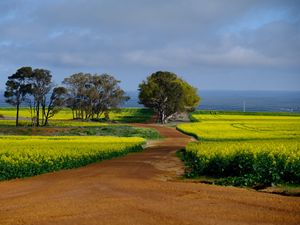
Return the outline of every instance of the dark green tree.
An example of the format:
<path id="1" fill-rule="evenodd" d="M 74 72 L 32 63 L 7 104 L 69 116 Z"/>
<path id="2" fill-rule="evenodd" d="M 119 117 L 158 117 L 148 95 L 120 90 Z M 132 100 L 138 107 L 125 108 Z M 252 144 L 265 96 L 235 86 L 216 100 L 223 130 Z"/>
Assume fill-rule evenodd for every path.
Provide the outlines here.
<path id="1" fill-rule="evenodd" d="M 192 111 L 196 108 L 200 101 L 200 98 L 197 94 L 197 89 L 193 87 L 173 73 L 165 71 L 159 71 L 150 75 L 147 80 L 142 82 L 139 86 L 139 97 L 140 103 L 149 108 L 153 109 L 157 113 L 159 122 L 161 123 L 165 123 L 172 117 L 178 113 Z"/>
<path id="2" fill-rule="evenodd" d="M 31 87 L 30 83 L 29 85 L 29 80 L 32 75 L 32 68 L 30 67 L 22 67 L 16 71 L 16 73 L 8 77 L 8 81 L 6 83 L 6 90 L 4 94 L 5 98 L 6 98 L 6 102 L 16 107 L 16 126 L 19 126 L 19 109 L 22 102 L 24 101 L 27 94 L 30 93 Z"/>

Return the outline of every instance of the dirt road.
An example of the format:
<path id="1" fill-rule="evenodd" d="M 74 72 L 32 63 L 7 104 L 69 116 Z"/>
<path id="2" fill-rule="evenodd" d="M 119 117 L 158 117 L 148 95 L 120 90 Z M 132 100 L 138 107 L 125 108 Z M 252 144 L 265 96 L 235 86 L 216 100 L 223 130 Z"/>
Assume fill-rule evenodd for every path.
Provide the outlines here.
<path id="1" fill-rule="evenodd" d="M 24 179 L 0 182 L 0 224 L 10 225 L 27 224 L 42 225 L 47 224 L 74 225 L 78 224 L 133 225 L 146 225 L 150 224 L 161 225 L 176 224 L 180 225 L 191 224 L 201 225 L 220 224 L 235 224 L 239 225 L 248 224 L 300 224 L 300 198 L 294 197 L 287 197 L 262 193 L 246 189 L 216 186 L 183 182 L 175 178 L 182 173 L 181 163 L 175 156 L 175 152 L 190 141 L 190 137 L 184 135 L 171 128 L 161 127 L 154 125 L 146 125 L 158 129 L 166 138 L 160 142 L 154 143 L 143 152 L 131 154 L 125 157 L 93 164 L 82 168 L 52 173 Z"/>

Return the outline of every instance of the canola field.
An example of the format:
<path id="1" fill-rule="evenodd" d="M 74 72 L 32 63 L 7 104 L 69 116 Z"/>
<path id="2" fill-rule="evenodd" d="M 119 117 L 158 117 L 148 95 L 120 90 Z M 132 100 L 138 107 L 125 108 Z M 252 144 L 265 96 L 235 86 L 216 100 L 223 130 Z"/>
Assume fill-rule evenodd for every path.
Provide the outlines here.
<path id="1" fill-rule="evenodd" d="M 145 139 L 137 137 L 100 137 L 86 136 L 82 137 L 78 136 L 0 136 L 0 180 L 25 177 L 63 169 L 67 169 L 74 168 L 86 165 L 90 163 L 128 154 L 130 152 L 140 151 L 144 148 L 141 146 L 145 143 Z"/>
<path id="2" fill-rule="evenodd" d="M 117 110 L 113 110 L 109 113 L 110 119 L 111 121 L 122 122 L 130 123 L 131 122 L 144 122 L 150 119 L 153 115 L 153 114 L 152 110 L 141 108 L 122 108 L 122 109 L 115 111 Z M 72 120 L 72 111 L 69 109 L 65 108 L 59 112 L 52 118 L 50 118 L 50 124 L 52 120 L 52 122 L 55 123 L 55 121 L 62 120 Z M 0 108 L 0 115 L 1 115 L 6 118 L 15 118 L 16 114 L 16 109 L 14 108 Z M 20 119 L 21 120 L 24 118 L 28 119 L 31 117 L 29 108 L 24 107 L 22 108 L 21 108 L 19 113 Z M 103 116 L 99 119 L 104 119 Z"/>
<path id="3" fill-rule="evenodd" d="M 253 113 L 244 115 L 231 113 L 230 114 L 213 112 L 197 112 L 191 115 L 193 123 L 177 125 L 177 129 L 194 136 L 200 141 L 191 143 L 186 146 L 185 160 L 189 168 L 187 176 L 210 176 L 218 178 L 222 178 L 217 183 L 241 186 L 269 185 L 283 183 L 291 183 L 300 184 L 300 118 L 299 114 L 283 114 Z"/>
<path id="4" fill-rule="evenodd" d="M 90 121 L 71 120 L 50 120 L 49 123 L 49 127 L 94 127 L 105 126 L 109 125 L 107 123 Z M 0 128 L 3 127 L 15 127 L 16 123 L 15 120 L 10 120 L 0 119 Z M 31 123 L 30 120 L 21 120 L 23 119 L 19 120 L 19 126 L 22 127 L 31 127 Z"/>

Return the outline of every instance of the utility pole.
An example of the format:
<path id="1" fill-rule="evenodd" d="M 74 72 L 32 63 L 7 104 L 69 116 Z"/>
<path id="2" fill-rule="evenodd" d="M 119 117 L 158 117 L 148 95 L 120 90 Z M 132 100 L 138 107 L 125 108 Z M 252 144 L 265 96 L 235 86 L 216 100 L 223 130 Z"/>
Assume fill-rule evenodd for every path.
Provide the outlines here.
<path id="1" fill-rule="evenodd" d="M 246 112 L 246 103 L 247 102 L 243 101 L 243 112 Z"/>

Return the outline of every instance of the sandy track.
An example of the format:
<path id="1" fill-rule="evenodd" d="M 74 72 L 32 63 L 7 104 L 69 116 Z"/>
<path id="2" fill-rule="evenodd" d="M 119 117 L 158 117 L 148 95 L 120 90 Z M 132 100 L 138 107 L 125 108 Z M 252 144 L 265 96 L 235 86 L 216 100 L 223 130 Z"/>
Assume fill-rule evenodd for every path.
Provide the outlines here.
<path id="1" fill-rule="evenodd" d="M 143 125 L 149 127 L 154 127 L 166 137 L 163 141 L 152 143 L 144 152 L 131 154 L 125 157 L 93 164 L 82 168 L 46 174 L 30 178 L 0 182 L 0 223 L 5 225 L 32 224 L 40 225 L 47 224 L 103 224 L 107 225 L 114 224 L 142 225 L 147 224 L 163 225 L 176 224 L 180 225 L 191 224 L 203 225 L 218 224 L 236 224 L 240 225 L 247 224 L 300 224 L 300 198 L 294 197 L 287 197 L 256 192 L 256 191 L 237 188 L 216 186 L 183 182 L 175 178 L 183 172 L 181 163 L 175 156 L 175 152 L 188 143 L 191 139 L 172 128 L 161 127 L 156 125 Z"/>

